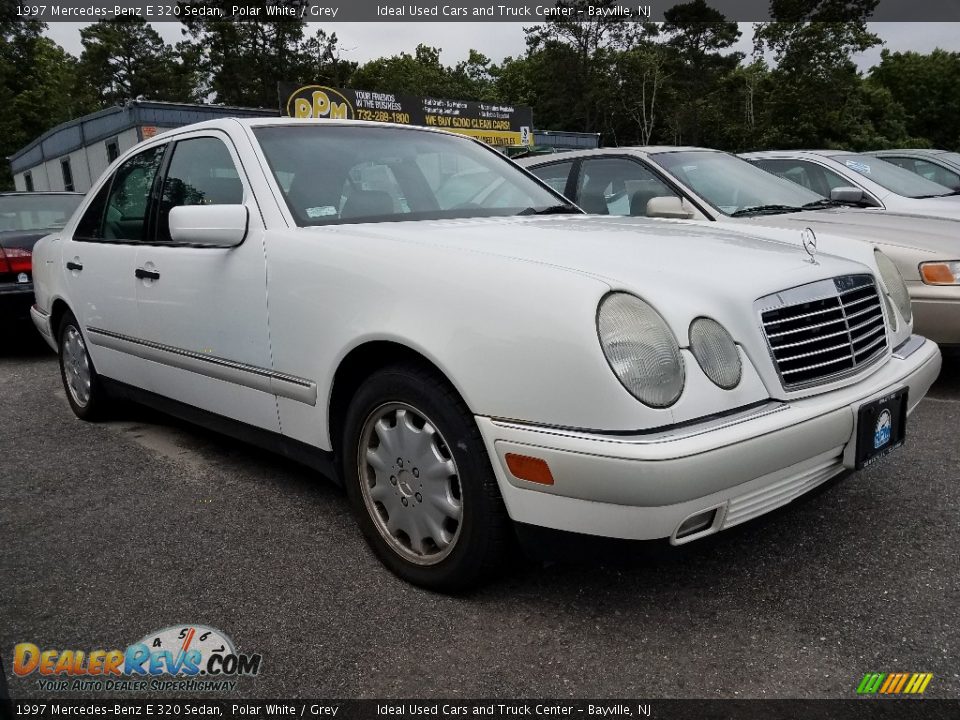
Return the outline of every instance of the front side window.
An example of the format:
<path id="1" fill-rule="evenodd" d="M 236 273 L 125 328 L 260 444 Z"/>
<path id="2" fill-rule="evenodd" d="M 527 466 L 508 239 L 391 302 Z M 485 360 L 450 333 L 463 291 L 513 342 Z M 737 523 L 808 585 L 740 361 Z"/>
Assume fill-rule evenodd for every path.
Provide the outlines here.
<path id="1" fill-rule="evenodd" d="M 244 197 L 243 185 L 232 158 L 224 142 L 217 138 L 201 137 L 176 142 L 161 192 L 157 232 L 157 240 L 163 242 L 169 241 L 169 213 L 172 207 L 190 205 L 242 204 Z"/>
<path id="2" fill-rule="evenodd" d="M 603 158 L 583 161 L 577 191 L 578 204 L 589 213 L 622 216 L 647 216 L 647 202 L 656 197 L 677 197 L 676 193 L 651 171 L 638 162 L 625 158 Z"/>
<path id="3" fill-rule="evenodd" d="M 747 215 L 765 213 L 790 212 L 811 203 L 823 202 L 824 196 L 767 172 L 742 159 L 726 153 L 706 151 L 676 151 L 650 154 L 650 158 L 672 176 L 685 185 L 717 210 L 727 215 Z"/>
<path id="4" fill-rule="evenodd" d="M 334 224 L 529 214 L 557 207 L 566 202 L 501 156 L 466 138 L 402 128 L 300 125 L 278 125 L 254 129 L 275 178 L 298 225 L 307 226 Z"/>
<path id="5" fill-rule="evenodd" d="M 941 196 L 951 194 L 951 189 L 921 177 L 893 164 L 868 155 L 847 154 L 833 156 L 834 160 L 840 163 L 850 170 L 869 179 L 888 190 L 898 195 L 911 198 L 925 198 Z"/>
<path id="6" fill-rule="evenodd" d="M 153 183 L 164 152 L 164 146 L 156 146 L 140 153 L 127 160 L 119 167 L 114 176 L 106 205 L 102 234 L 103 240 L 138 241 L 145 239 L 147 222 L 146 214 Z"/>

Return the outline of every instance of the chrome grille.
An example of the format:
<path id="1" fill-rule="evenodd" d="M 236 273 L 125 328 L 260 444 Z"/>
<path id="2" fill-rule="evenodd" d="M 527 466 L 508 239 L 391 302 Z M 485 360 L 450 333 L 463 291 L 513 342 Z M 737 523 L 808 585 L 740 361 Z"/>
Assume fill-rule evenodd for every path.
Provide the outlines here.
<path id="1" fill-rule="evenodd" d="M 764 332 L 784 388 L 794 389 L 827 382 L 855 372 L 879 358 L 887 348 L 886 328 L 881 301 L 874 279 L 869 275 L 853 275 L 840 277 L 785 291 L 758 301 Z"/>

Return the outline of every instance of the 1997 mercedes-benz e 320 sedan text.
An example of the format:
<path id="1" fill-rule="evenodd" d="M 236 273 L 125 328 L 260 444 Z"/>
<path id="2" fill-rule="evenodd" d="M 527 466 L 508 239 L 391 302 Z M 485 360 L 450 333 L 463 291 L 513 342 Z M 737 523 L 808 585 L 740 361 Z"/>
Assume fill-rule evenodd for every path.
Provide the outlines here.
<path id="1" fill-rule="evenodd" d="M 117 392 L 309 460 L 343 481 L 366 537 L 384 564 L 411 582 L 446 590 L 475 583 L 499 564 L 514 523 L 623 538 L 665 538 L 683 544 L 774 509 L 844 470 L 873 462 L 903 442 L 907 418 L 940 371 L 937 346 L 911 333 L 906 291 L 890 262 L 878 273 L 853 260 L 825 255 L 811 259 L 795 245 L 757 239 L 737 231 L 583 215 L 553 191 L 479 142 L 437 131 L 364 123 L 280 120 L 213 121 L 165 133 L 137 146 L 113 164 L 63 230 L 42 240 L 35 250 L 36 325 L 59 352 L 64 384 L 74 412 L 83 419 L 100 418 Z"/>

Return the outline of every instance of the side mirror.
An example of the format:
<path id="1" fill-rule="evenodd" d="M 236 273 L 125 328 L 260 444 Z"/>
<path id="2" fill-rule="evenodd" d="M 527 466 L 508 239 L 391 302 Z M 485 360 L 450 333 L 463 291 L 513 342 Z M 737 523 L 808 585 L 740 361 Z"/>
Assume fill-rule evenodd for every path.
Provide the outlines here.
<path id="1" fill-rule="evenodd" d="M 212 247 L 234 247 L 242 243 L 246 236 L 248 224 L 248 211 L 244 205 L 194 205 L 190 206 L 177 206 L 171 209 L 169 215 L 169 228 L 171 240 L 178 243 Z"/>
<path id="2" fill-rule="evenodd" d="M 685 206 L 682 198 L 674 196 L 661 196 L 652 198 L 647 202 L 646 213 L 647 217 L 681 219 L 692 219 L 694 216 L 694 212 Z"/>
<path id="3" fill-rule="evenodd" d="M 836 187 L 831 190 L 830 195 L 830 199 L 836 202 L 859 204 L 864 202 L 864 190 L 854 187 Z"/>

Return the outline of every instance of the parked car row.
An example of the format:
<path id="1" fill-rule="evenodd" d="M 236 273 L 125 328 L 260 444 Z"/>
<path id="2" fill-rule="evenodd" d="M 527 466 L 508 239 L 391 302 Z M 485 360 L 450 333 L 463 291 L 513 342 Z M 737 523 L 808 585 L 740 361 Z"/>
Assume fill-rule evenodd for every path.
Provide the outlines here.
<path id="1" fill-rule="evenodd" d="M 947 224 L 885 213 L 881 223 L 724 153 L 688 148 L 649 148 L 548 155 L 525 161 L 536 177 L 476 140 L 427 128 L 285 118 L 212 121 L 159 134 L 122 155 L 96 183 L 69 222 L 35 245 L 33 322 L 58 354 L 64 387 L 74 414 L 88 421 L 108 417 L 115 397 L 134 399 L 296 457 L 342 483 L 373 551 L 399 576 L 426 587 L 450 591 L 480 582 L 504 562 L 514 537 L 533 527 L 620 538 L 691 542 L 765 514 L 837 476 L 879 461 L 904 443 L 909 417 L 940 372 L 938 345 L 914 331 L 916 322 L 937 331 L 908 262 L 939 262 L 947 256 L 916 241 L 913 222 L 946 247 Z"/>
<path id="2" fill-rule="evenodd" d="M 786 156 L 827 158 L 813 153 L 768 153 L 747 155 L 748 161 L 725 152 L 696 148 L 650 147 L 642 148 L 608 148 L 521 159 L 519 163 L 592 214 L 651 217 L 749 227 L 750 232 L 800 241 L 800 232 L 809 227 L 816 233 L 820 249 L 847 255 L 849 238 L 882 250 L 904 277 L 913 303 L 916 331 L 944 346 L 960 345 L 960 197 L 939 186 L 940 195 L 925 201 L 937 204 L 922 215 L 860 207 L 867 191 L 846 185 L 852 178 L 833 180 L 822 185 L 798 179 L 817 177 L 804 158 L 788 168 Z M 882 161 L 873 160 L 874 177 L 880 177 L 877 167 L 886 165 L 885 173 L 925 189 L 928 181 Z M 892 192 L 875 196 L 889 203 Z M 785 234 L 770 231 L 776 228 L 792 231 Z"/>

